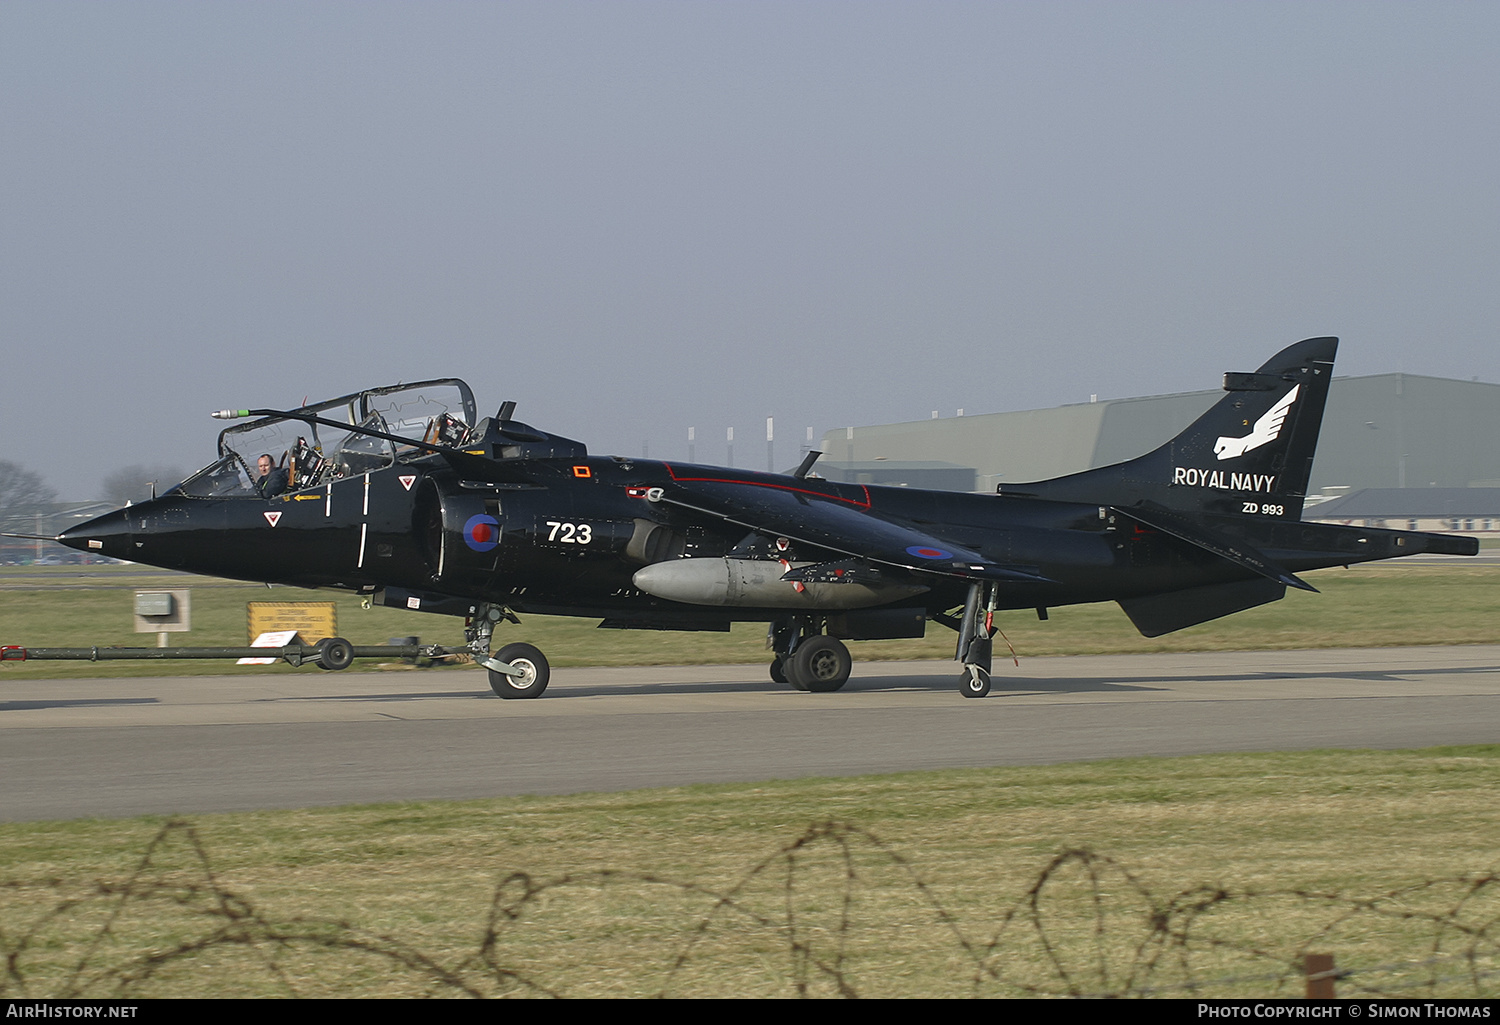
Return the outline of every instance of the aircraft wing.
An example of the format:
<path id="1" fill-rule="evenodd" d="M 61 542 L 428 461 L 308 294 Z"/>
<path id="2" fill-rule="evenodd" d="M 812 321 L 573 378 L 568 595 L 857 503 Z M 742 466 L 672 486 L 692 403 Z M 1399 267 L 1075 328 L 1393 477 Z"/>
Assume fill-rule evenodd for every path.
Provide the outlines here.
<path id="1" fill-rule="evenodd" d="M 681 509 L 727 522 L 772 537 L 781 537 L 872 562 L 913 571 L 968 579 L 1044 583 L 1053 582 L 1034 567 L 1001 565 L 972 550 L 936 538 L 915 527 L 879 517 L 861 503 L 775 485 L 729 481 L 693 482 L 664 489 L 660 501 Z"/>

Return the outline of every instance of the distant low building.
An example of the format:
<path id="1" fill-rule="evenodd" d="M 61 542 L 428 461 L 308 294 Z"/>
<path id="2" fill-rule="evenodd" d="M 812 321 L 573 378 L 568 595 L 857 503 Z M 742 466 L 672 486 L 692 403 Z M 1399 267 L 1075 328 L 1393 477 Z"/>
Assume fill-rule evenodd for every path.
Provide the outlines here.
<path id="1" fill-rule="evenodd" d="M 974 484 L 957 474 L 937 489 L 994 491 L 997 485 L 1047 479 L 1128 460 L 1158 447 L 1184 429 L 1224 394 L 1216 390 L 1074 404 L 1048 409 L 996 413 L 837 429 L 822 436 L 819 473 L 831 465 L 857 474 L 876 464 L 913 467 L 946 465 L 973 469 Z M 1331 388 L 1310 483 L 1310 496 L 1344 494 L 1366 489 L 1402 489 L 1416 492 L 1467 488 L 1500 480 L 1500 385 L 1405 374 L 1334 378 Z"/>
<path id="2" fill-rule="evenodd" d="M 935 460 L 895 461 L 878 461 L 849 463 L 821 459 L 814 465 L 814 472 L 827 479 L 847 483 L 910 487 L 928 490 L 971 492 L 976 488 L 976 473 L 974 468 Z"/>
<path id="3" fill-rule="evenodd" d="M 1436 488 L 1367 488 L 1305 509 L 1303 519 L 1315 522 L 1437 532 L 1456 532 L 1466 534 L 1500 534 L 1500 487 L 1440 487 Z"/>

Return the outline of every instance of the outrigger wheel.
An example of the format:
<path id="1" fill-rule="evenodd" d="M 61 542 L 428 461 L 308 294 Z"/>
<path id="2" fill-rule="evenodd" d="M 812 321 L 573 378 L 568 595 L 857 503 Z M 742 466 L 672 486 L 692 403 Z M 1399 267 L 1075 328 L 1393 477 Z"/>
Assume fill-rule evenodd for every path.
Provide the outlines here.
<path id="1" fill-rule="evenodd" d="M 515 643 L 504 646 L 493 654 L 492 661 L 505 664 L 518 672 L 513 675 L 492 668 L 488 669 L 491 688 L 502 699 L 537 698 L 546 690 L 550 676 L 550 667 L 545 657 L 539 649 L 529 644 Z"/>
<path id="2" fill-rule="evenodd" d="M 315 660 L 319 668 L 326 670 L 342 670 L 349 667 L 353 660 L 353 645 L 341 636 L 321 639 L 315 646 L 316 653 Z"/>
<path id="3" fill-rule="evenodd" d="M 992 637 L 976 638 L 971 644 L 967 660 L 964 665 L 960 683 L 961 694 L 968 698 L 979 698 L 987 696 L 991 689 Z"/>

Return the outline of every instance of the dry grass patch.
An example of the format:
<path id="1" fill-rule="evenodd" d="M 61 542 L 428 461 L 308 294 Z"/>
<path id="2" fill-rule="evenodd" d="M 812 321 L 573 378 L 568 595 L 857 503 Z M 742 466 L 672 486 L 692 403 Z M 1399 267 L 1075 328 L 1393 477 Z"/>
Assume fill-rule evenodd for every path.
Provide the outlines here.
<path id="1" fill-rule="evenodd" d="M 272 995 L 570 994 L 575 995 L 929 995 L 1116 992 L 1211 981 L 1215 992 L 1280 992 L 1296 981 L 1235 983 L 1212 980 L 1285 968 L 1308 943 L 1352 967 L 1408 961 L 1432 954 L 1438 924 L 1447 924 L 1450 947 L 1473 922 L 1500 917 L 1489 889 L 1463 900 L 1457 877 L 1500 868 L 1499 747 L 1405 752 L 1327 752 L 1162 759 L 584 795 L 208 816 L 166 834 L 142 871 L 142 857 L 164 825 L 158 818 L 0 826 L 0 921 L 15 968 L 3 994 Z M 1425 884 L 1393 902 L 1407 917 L 1358 901 Z M 1477 957 L 1493 968 L 1495 938 L 1480 933 Z"/>

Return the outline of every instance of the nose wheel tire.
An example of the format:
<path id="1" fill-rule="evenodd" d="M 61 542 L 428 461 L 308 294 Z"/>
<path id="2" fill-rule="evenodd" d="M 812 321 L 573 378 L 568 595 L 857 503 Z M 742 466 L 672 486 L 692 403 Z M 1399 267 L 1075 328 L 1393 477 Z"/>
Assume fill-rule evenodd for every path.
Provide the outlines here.
<path id="1" fill-rule="evenodd" d="M 348 640 L 338 637 L 320 639 L 315 647 L 316 651 L 316 663 L 322 670 L 341 670 L 346 668 L 353 662 L 353 646 Z"/>
<path id="2" fill-rule="evenodd" d="M 519 671 L 519 675 L 514 676 L 494 670 L 488 670 L 491 689 L 502 699 L 538 698 L 546 689 L 550 676 L 550 668 L 546 659 L 539 649 L 529 644 L 517 643 L 505 646 L 494 653 L 493 660 L 506 664 Z"/>
<path id="3" fill-rule="evenodd" d="M 966 664 L 964 668 L 964 672 L 961 678 L 960 692 L 967 698 L 980 698 L 986 696 L 990 691 L 991 682 L 989 669 L 973 664 Z"/>
<path id="4" fill-rule="evenodd" d="M 789 682 L 799 689 L 820 693 L 834 692 L 841 688 L 849 678 L 852 667 L 852 659 L 846 646 L 838 639 L 820 634 L 802 642 L 785 665 Z"/>
<path id="5" fill-rule="evenodd" d="M 786 660 L 782 657 L 778 655 L 769 666 L 769 675 L 773 682 L 783 684 L 787 684 L 790 682 L 786 672 Z"/>

